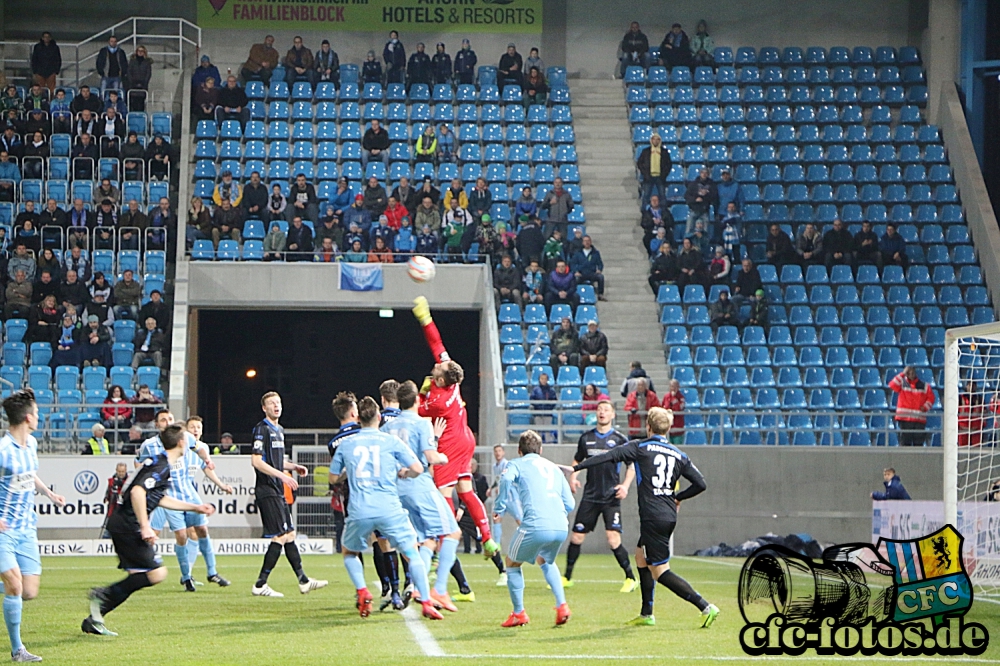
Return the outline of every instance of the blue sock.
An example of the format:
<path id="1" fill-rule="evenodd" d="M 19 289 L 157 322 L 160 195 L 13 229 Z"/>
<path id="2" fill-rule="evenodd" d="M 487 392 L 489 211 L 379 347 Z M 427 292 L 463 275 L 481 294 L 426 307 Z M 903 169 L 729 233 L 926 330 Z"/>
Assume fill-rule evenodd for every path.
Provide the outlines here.
<path id="1" fill-rule="evenodd" d="M 496 522 L 492 524 L 492 536 L 494 540 L 498 545 L 502 545 L 502 522 Z"/>
<path id="2" fill-rule="evenodd" d="M 457 539 L 445 538 L 441 544 L 437 571 L 438 575 L 435 584 L 435 591 L 440 594 L 446 594 L 447 592 L 449 573 L 455 561 L 459 542 Z"/>
<path id="3" fill-rule="evenodd" d="M 216 560 L 210 537 L 207 536 L 198 540 L 199 549 L 206 562 L 207 572 L 208 576 L 211 577 L 217 575 Z M 194 561 L 192 557 L 192 562 Z"/>
<path id="4" fill-rule="evenodd" d="M 4 596 L 3 605 L 3 614 L 7 629 L 11 645 L 11 654 L 15 653 L 23 647 L 21 640 L 20 631 L 21 619 L 23 602 L 20 596 L 9 596 Z"/>
<path id="5" fill-rule="evenodd" d="M 187 549 L 187 555 L 189 566 L 192 570 L 196 562 L 200 547 L 200 539 L 191 539 L 189 538 L 186 545 Z"/>
<path id="6" fill-rule="evenodd" d="M 357 555 L 344 555 L 344 563 L 351 580 L 357 590 L 365 589 L 366 585 L 364 577 L 364 570 L 361 562 Z"/>
<path id="7" fill-rule="evenodd" d="M 565 595 L 560 573 L 558 567 L 553 563 L 545 563 L 540 567 L 546 580 L 550 587 L 556 600 L 557 606 L 566 603 Z"/>
<path id="8" fill-rule="evenodd" d="M 420 557 L 424 563 L 426 571 L 430 571 L 430 567 L 433 557 L 433 550 L 426 546 L 420 546 L 419 551 Z M 411 577 L 412 580 L 412 574 Z"/>
<path id="9" fill-rule="evenodd" d="M 521 567 L 509 567 L 507 570 L 507 586 L 513 606 L 514 613 L 519 613 L 524 611 L 523 595 L 524 595 L 524 581 Z"/>
<path id="10" fill-rule="evenodd" d="M 404 550 L 399 551 L 409 560 L 410 566 L 410 575 L 420 594 L 421 599 L 425 601 L 430 601 L 430 588 L 427 573 L 427 569 L 424 565 L 423 560 L 414 546 L 409 546 Z"/>
<path id="11" fill-rule="evenodd" d="M 184 581 L 191 578 L 191 566 L 188 557 L 187 543 L 183 546 L 178 546 L 175 542 L 175 553 L 181 573 L 181 580 Z"/>

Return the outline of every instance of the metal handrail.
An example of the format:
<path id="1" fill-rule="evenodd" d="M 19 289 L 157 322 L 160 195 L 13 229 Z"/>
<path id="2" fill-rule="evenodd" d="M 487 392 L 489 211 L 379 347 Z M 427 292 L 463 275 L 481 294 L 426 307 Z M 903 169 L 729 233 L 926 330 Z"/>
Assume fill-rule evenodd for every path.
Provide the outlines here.
<path id="1" fill-rule="evenodd" d="M 704 443 L 734 444 L 739 442 L 765 445 L 792 444 L 796 433 L 804 429 L 795 425 L 794 420 L 803 419 L 818 445 L 837 446 L 848 444 L 856 433 L 859 445 L 868 445 L 890 446 L 891 434 L 899 434 L 892 410 L 786 409 L 707 409 L 684 409 L 685 424 L 678 434 L 693 432 L 705 434 Z M 582 409 L 579 401 L 544 400 L 540 401 L 516 401 L 514 406 L 508 401 L 507 439 L 513 442 L 524 429 L 536 429 L 553 442 L 571 442 L 594 425 L 586 423 L 586 417 L 595 412 Z M 940 419 L 941 411 L 929 413 L 932 421 L 916 432 L 922 435 L 927 446 L 939 441 L 942 430 Z M 638 428 L 628 428 L 628 414 L 619 409 L 616 427 L 634 437 L 645 433 L 645 412 L 636 412 L 641 421 Z M 757 425 L 734 425 L 739 416 L 756 418 Z M 860 417 L 859 425 L 844 425 L 844 417 Z M 743 441 L 744 433 L 755 433 L 753 440 Z M 771 418 L 781 425 L 763 424 Z"/>
<path id="2" fill-rule="evenodd" d="M 61 85 L 78 86 L 95 72 L 87 64 L 95 61 L 102 45 L 97 42 L 113 36 L 119 37 L 119 44 L 131 45 L 133 52 L 140 41 L 167 44 L 176 43 L 176 50 L 150 50 L 149 45 L 145 44 L 150 57 L 161 58 L 164 64 L 184 70 L 184 47 L 189 46 L 200 52 L 202 39 L 201 28 L 188 20 L 181 18 L 136 16 L 125 19 L 76 43 L 58 43 L 63 56 L 72 51 L 73 57 L 68 59 L 69 64 L 64 62 Z M 30 53 L 37 41 L 4 40 L 0 42 L 0 50 L 5 69 L 18 68 L 30 71 Z M 175 34 L 156 34 L 150 31 L 163 24 L 174 24 L 177 28 Z M 30 80 L 30 76 L 9 76 L 8 81 Z M 126 26 L 130 28 L 130 33 L 120 35 L 116 33 Z M 8 54 L 8 49 L 20 52 L 19 57 Z M 65 73 L 72 68 L 73 76 L 68 78 Z M 144 25 L 140 32 L 140 22 L 146 22 L 154 25 Z"/>

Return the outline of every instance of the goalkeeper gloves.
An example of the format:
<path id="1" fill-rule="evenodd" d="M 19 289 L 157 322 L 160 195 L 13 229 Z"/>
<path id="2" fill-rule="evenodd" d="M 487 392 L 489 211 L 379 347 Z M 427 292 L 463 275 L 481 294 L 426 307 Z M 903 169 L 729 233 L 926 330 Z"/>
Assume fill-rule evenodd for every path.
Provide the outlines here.
<path id="1" fill-rule="evenodd" d="M 412 310 L 416 318 L 423 327 L 432 322 L 429 305 L 427 299 L 422 296 L 418 296 L 414 301 L 414 306 Z"/>

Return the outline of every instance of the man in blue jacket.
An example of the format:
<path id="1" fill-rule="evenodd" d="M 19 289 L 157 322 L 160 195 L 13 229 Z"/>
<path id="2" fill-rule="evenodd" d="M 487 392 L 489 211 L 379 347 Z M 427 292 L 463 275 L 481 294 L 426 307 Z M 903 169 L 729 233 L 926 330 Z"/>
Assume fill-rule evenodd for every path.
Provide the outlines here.
<path id="1" fill-rule="evenodd" d="M 604 267 L 600 252 L 592 244 L 591 236 L 584 235 L 582 239 L 582 248 L 573 255 L 570 262 L 570 268 L 576 279 L 577 284 L 589 284 L 593 285 L 599 300 L 604 301 L 604 289 L 605 279 L 602 271 Z"/>
<path id="2" fill-rule="evenodd" d="M 549 308 L 556 303 L 567 304 L 575 308 L 578 302 L 578 297 L 576 293 L 576 279 L 564 260 L 559 259 L 554 270 L 550 273 L 546 282 L 545 306 Z"/>
<path id="3" fill-rule="evenodd" d="M 883 473 L 885 492 L 872 492 L 871 496 L 873 500 L 910 500 L 911 498 L 893 468 L 885 468 Z"/>
<path id="4" fill-rule="evenodd" d="M 455 76 L 458 84 L 470 84 L 474 83 L 475 77 L 475 68 L 477 61 L 477 57 L 475 53 L 471 48 L 469 39 L 462 39 L 462 49 L 456 55 L 454 61 L 454 66 Z"/>
<path id="5" fill-rule="evenodd" d="M 389 39 L 386 44 L 383 51 L 383 57 L 386 67 L 386 82 L 391 83 L 396 82 L 401 83 L 405 83 L 406 67 L 407 62 L 404 45 L 399 40 L 397 31 L 393 30 L 389 32 Z"/>
<path id="6" fill-rule="evenodd" d="M 886 225 L 886 232 L 882 237 L 879 243 L 879 249 L 881 260 L 881 267 L 889 265 L 899 265 L 905 270 L 909 264 L 909 259 L 906 253 L 906 242 L 897 232 L 896 226 L 893 222 Z"/>

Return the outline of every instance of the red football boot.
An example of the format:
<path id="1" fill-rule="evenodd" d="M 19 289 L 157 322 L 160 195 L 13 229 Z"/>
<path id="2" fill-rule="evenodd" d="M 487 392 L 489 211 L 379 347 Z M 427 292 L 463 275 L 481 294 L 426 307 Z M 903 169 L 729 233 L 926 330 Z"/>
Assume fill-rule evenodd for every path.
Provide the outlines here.
<path id="1" fill-rule="evenodd" d="M 433 620 L 444 620 L 443 616 L 435 607 L 434 603 L 430 601 L 421 602 L 422 608 L 422 613 L 425 618 Z"/>
<path id="2" fill-rule="evenodd" d="M 508 618 L 500 626 L 507 628 L 525 625 L 529 623 L 529 618 L 525 610 L 520 612 L 521 613 L 512 612 Z"/>
<path id="3" fill-rule="evenodd" d="M 556 619 L 555 623 L 557 627 L 564 624 L 571 618 L 571 613 L 568 604 L 564 603 L 556 608 Z"/>
<path id="4" fill-rule="evenodd" d="M 362 589 L 357 591 L 356 607 L 359 611 L 360 617 L 366 618 L 371 614 L 373 599 L 371 594 L 366 587 Z"/>

